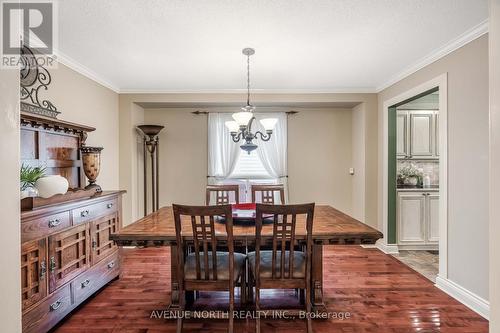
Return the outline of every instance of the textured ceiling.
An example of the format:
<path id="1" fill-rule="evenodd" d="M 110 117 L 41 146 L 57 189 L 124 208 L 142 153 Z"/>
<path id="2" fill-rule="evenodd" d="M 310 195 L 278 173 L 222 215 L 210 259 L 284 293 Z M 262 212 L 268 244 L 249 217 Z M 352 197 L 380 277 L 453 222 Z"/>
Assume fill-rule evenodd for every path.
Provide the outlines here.
<path id="1" fill-rule="evenodd" d="M 252 84 L 255 89 L 293 91 L 372 91 L 384 85 L 475 28 L 487 19 L 488 9 L 486 0 L 287 0 L 227 0 L 223 1 L 195 0 L 65 0 L 59 2 L 59 47 L 61 58 L 120 91 L 209 91 L 241 89 L 245 87 L 245 59 L 240 50 L 248 46 L 256 48 L 256 54 L 252 58 Z"/>

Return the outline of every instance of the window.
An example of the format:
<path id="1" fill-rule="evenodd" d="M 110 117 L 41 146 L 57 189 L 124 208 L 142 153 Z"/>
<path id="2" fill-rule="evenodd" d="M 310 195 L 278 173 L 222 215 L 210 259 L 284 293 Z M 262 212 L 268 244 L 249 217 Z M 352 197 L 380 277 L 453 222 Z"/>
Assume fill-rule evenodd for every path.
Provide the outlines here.
<path id="1" fill-rule="evenodd" d="M 228 178 L 239 179 L 260 179 L 271 178 L 271 177 L 264 167 L 256 151 L 254 151 L 249 154 L 245 152 L 241 152 L 236 163 L 234 170 Z"/>

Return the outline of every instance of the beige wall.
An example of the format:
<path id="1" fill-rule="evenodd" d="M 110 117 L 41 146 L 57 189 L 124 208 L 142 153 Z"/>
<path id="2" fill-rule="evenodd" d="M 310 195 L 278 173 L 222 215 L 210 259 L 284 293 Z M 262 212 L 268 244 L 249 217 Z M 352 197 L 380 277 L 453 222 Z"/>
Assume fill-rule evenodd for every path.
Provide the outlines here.
<path id="1" fill-rule="evenodd" d="M 306 202 L 313 201 L 324 204 L 330 204 L 347 213 L 351 213 L 351 204 L 352 180 L 347 171 L 351 165 L 351 109 L 298 109 L 299 113 L 288 118 L 288 135 L 289 195 L 290 202 Z M 189 204 L 203 204 L 207 172 L 207 116 L 196 116 L 190 113 L 195 109 L 187 108 L 169 109 L 145 109 L 144 123 L 163 125 L 167 128 L 160 133 L 160 205 L 169 205 L 175 202 Z"/>
<path id="2" fill-rule="evenodd" d="M 490 33 L 489 48 L 490 98 L 490 225 L 489 223 L 490 267 L 489 283 L 490 289 L 490 332 L 500 332 L 500 261 L 497 256 L 500 254 L 500 243 L 497 238 L 500 233 L 500 200 L 500 176 L 498 172 L 500 169 L 500 0 L 490 0 Z"/>
<path id="3" fill-rule="evenodd" d="M 181 109 L 165 109 L 145 110 L 144 122 L 150 124 L 164 125 L 165 129 L 160 132 L 160 165 L 159 169 L 160 189 L 160 206 L 170 205 L 174 203 L 187 204 L 198 204 L 203 205 L 205 200 L 205 188 L 207 180 L 207 116 L 190 114 L 194 109 L 185 108 Z"/>
<path id="4" fill-rule="evenodd" d="M 413 74 L 381 92 L 379 96 L 379 128 L 382 128 L 383 105 L 385 101 L 444 73 L 448 72 L 448 274 L 449 279 L 483 298 L 488 300 L 488 124 L 488 39 L 485 35 Z M 379 151 L 382 151 L 383 133 L 379 133 Z M 379 173 L 379 192 L 382 188 L 382 173 Z M 380 171 L 382 161 L 379 161 Z"/>
<path id="5" fill-rule="evenodd" d="M 95 127 L 96 131 L 89 133 L 87 141 L 87 146 L 104 146 L 101 157 L 102 167 L 97 182 L 105 190 L 115 190 L 119 189 L 118 165 L 119 153 L 118 98 L 118 94 L 59 63 L 57 69 L 51 69 L 52 82 L 44 96 L 54 103 L 61 113 L 57 118 Z"/>
<path id="6" fill-rule="evenodd" d="M 0 150 L 2 154 L 2 184 L 0 191 L 1 215 L 2 231 L 0 235 L 0 243 L 2 247 L 0 254 L 0 262 L 2 266 L 2 277 L 0 285 L 0 293 L 2 300 L 0 307 L 0 322 L 2 332 L 21 332 L 21 303 L 20 296 L 21 292 L 20 269 L 20 210 L 19 181 L 20 155 L 19 151 L 20 141 L 19 116 L 19 71 L 13 70 L 0 69 Z"/>
<path id="7" fill-rule="evenodd" d="M 364 105 L 360 104 L 352 109 L 352 124 L 351 128 L 352 154 L 352 162 L 351 164 L 354 169 L 355 173 L 352 177 L 352 190 L 351 201 L 352 206 L 351 213 L 354 218 L 364 221 L 365 219 L 365 187 L 366 171 L 364 167 L 366 158 L 365 133 L 366 123 Z"/>
<path id="8" fill-rule="evenodd" d="M 344 212 L 350 214 L 352 210 L 352 177 L 347 173 L 352 164 L 351 124 L 352 111 L 348 109 L 302 109 L 298 114 L 288 117 L 288 169 L 289 199 L 291 203 L 315 202 L 319 204 L 329 204 Z"/>
<path id="9" fill-rule="evenodd" d="M 161 185 L 160 204 L 168 204 L 177 200 L 188 202 L 203 202 L 203 188 L 206 183 L 206 136 L 206 117 L 192 118 L 189 108 L 151 109 L 143 110 L 136 103 L 165 103 L 189 105 L 201 105 L 237 103 L 243 103 L 245 96 L 240 94 L 182 94 L 120 94 L 120 187 L 129 191 L 124 206 L 124 223 L 128 224 L 142 216 L 142 167 L 134 168 L 142 154 L 139 148 L 131 146 L 131 142 L 137 141 L 135 126 L 144 122 L 155 122 L 167 126 L 160 136 L 161 171 L 160 178 Z M 375 94 L 256 94 L 252 97 L 256 104 L 289 105 L 301 105 L 305 110 L 289 120 L 289 126 L 297 136 L 289 132 L 289 144 L 320 161 L 307 165 L 300 161 L 299 153 L 294 153 L 293 148 L 289 151 L 289 167 L 290 197 L 292 201 L 315 200 L 319 203 L 330 203 L 347 212 L 352 210 L 352 177 L 348 173 L 348 169 L 351 165 L 351 146 L 352 128 L 350 111 L 342 113 L 336 112 L 325 112 L 325 103 L 361 103 L 365 119 L 377 119 L 377 98 Z M 357 183 L 365 197 L 366 207 L 363 221 L 377 227 L 376 184 L 377 162 L 377 126 L 366 126 L 363 134 L 367 148 L 364 153 L 365 157 L 359 168 L 359 177 L 365 174 L 365 179 Z M 320 108 L 302 106 L 305 104 L 313 105 L 324 105 Z M 340 160 L 335 160 L 336 153 L 345 156 Z M 325 133 L 319 136 L 313 126 Z M 305 187 L 306 182 L 314 183 L 314 186 Z M 186 167 L 193 174 L 186 173 L 182 175 Z M 135 118 L 130 115 L 135 113 L 143 115 Z M 310 147 L 314 147 L 315 153 L 311 154 Z M 136 192 L 138 197 L 131 198 Z M 215 111 L 222 108 L 211 108 Z M 374 178 L 368 180 L 368 175 Z M 343 123 L 347 128 L 338 124 Z"/>

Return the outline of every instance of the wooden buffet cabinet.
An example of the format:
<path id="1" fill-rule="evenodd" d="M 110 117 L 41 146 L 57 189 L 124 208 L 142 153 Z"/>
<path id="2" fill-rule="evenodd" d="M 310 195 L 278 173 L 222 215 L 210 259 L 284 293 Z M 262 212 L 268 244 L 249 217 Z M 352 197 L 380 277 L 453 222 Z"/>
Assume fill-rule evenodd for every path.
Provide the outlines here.
<path id="1" fill-rule="evenodd" d="M 121 207 L 121 197 L 124 191 L 104 191 L 89 197 L 66 201 L 21 211 L 21 278 L 22 320 L 23 332 L 45 332 L 49 330 L 86 299 L 120 274 L 120 259 L 118 247 L 108 236 L 120 230 L 122 222 Z M 80 188 L 84 185 L 79 148 L 84 145 L 87 134 L 92 128 L 52 119 L 25 114 L 21 114 L 21 138 L 22 162 L 31 165 L 45 164 L 48 174 L 60 174 L 67 178 L 74 187 Z"/>

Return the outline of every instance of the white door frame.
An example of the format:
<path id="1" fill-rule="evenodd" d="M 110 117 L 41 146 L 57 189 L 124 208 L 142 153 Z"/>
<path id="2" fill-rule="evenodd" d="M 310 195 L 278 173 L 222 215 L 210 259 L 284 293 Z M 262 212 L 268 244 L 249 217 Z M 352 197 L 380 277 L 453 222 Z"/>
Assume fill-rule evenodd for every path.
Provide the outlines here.
<path id="1" fill-rule="evenodd" d="M 439 193 L 440 197 L 439 204 L 439 277 L 446 279 L 448 278 L 448 268 L 447 264 L 448 252 L 447 240 L 448 240 L 447 200 L 448 188 L 447 170 L 448 155 L 447 148 L 448 144 L 447 139 L 447 115 L 448 111 L 447 102 L 447 72 L 441 75 L 432 79 L 397 96 L 383 102 L 383 147 L 382 192 L 382 216 L 383 232 L 385 236 L 380 246 L 388 252 L 397 252 L 397 245 L 392 245 L 387 243 L 388 228 L 388 191 L 387 187 L 388 181 L 388 115 L 390 107 L 437 87 L 439 88 Z"/>

